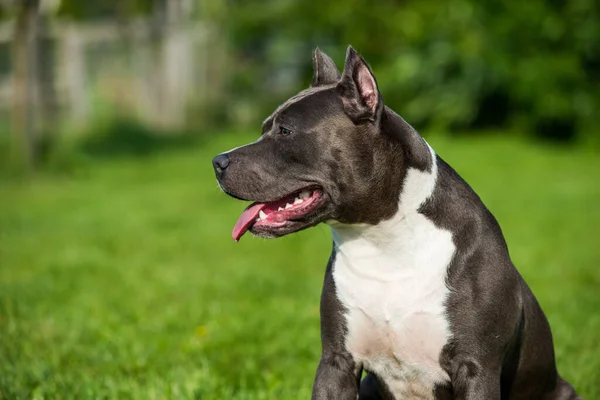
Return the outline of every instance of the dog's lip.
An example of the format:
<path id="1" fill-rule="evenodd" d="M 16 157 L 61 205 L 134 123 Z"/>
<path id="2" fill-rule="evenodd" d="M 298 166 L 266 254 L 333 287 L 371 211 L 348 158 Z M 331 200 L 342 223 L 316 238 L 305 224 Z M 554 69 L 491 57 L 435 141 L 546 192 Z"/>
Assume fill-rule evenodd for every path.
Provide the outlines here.
<path id="1" fill-rule="evenodd" d="M 234 198 L 239 200 L 253 202 L 246 208 L 249 208 L 253 205 L 257 203 L 262 203 L 266 204 L 271 203 L 278 202 L 289 197 L 297 195 L 303 191 L 306 190 L 314 191 L 315 190 L 322 192 L 324 192 L 323 188 L 316 184 L 310 184 L 294 190 L 286 192 L 282 195 L 277 197 L 260 197 L 260 195 L 249 197 L 242 197 L 236 194 L 232 193 L 227 190 L 222 189 L 226 194 Z"/>
<path id="2" fill-rule="evenodd" d="M 324 202 L 325 196 L 323 189 L 314 185 L 312 185 L 295 191 L 288 195 L 274 201 L 262 202 L 256 202 L 247 207 L 241 215 L 236 224 L 232 232 L 232 237 L 236 242 L 246 232 L 256 225 L 265 228 L 273 228 L 282 227 L 288 224 L 297 222 L 300 219 L 316 209 Z"/>

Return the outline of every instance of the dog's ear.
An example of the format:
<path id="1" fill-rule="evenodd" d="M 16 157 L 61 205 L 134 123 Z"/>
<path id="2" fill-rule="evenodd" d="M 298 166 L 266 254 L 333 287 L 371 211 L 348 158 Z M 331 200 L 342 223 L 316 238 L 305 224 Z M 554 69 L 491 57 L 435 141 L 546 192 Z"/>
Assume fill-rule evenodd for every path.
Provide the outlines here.
<path id="1" fill-rule="evenodd" d="M 311 86 L 314 87 L 322 85 L 333 84 L 338 82 L 341 76 L 333 60 L 318 48 L 315 48 L 313 55 L 313 78 Z"/>
<path id="2" fill-rule="evenodd" d="M 374 121 L 382 107 L 382 99 L 374 76 L 365 60 L 349 45 L 347 51 L 344 69 L 341 80 L 337 86 L 338 93 L 340 94 L 345 110 L 349 117 L 356 123 L 367 121 Z"/>

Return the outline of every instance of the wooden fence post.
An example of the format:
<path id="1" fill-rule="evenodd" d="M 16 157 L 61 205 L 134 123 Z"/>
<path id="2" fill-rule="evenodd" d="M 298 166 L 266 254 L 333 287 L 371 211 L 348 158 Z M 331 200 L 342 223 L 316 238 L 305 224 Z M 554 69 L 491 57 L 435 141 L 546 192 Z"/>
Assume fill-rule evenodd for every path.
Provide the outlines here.
<path id="1" fill-rule="evenodd" d="M 88 98 L 86 92 L 85 65 L 84 56 L 84 48 L 80 30 L 77 26 L 70 24 L 63 31 L 63 35 L 57 37 L 57 40 L 61 40 L 61 53 L 60 68 L 63 73 L 61 78 L 63 86 L 66 88 L 66 100 L 70 114 L 68 119 L 77 126 L 81 125 L 85 122 L 88 115 Z"/>

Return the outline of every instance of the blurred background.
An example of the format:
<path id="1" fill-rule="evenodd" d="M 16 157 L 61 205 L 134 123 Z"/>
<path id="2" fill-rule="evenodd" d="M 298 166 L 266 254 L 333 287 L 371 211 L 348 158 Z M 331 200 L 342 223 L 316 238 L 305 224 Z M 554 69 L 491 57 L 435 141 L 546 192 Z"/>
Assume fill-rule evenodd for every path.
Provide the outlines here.
<path id="1" fill-rule="evenodd" d="M 228 234 L 245 205 L 218 192 L 210 162 L 214 155 L 257 138 L 262 120 L 279 104 L 312 81 L 312 50 L 318 45 L 341 66 L 349 43 L 371 63 L 386 103 L 420 131 L 438 152 L 473 186 L 503 226 L 513 260 L 538 297 L 553 327 L 559 370 L 587 398 L 600 398 L 600 268 L 600 208 L 600 130 L 596 121 L 600 102 L 600 3 L 594 0 L 331 1 L 318 3 L 301 0 L 0 0 L 0 398 L 265 399 L 308 399 L 320 349 L 317 305 L 331 238 L 325 226 L 273 241 L 245 238 L 235 245 Z"/>

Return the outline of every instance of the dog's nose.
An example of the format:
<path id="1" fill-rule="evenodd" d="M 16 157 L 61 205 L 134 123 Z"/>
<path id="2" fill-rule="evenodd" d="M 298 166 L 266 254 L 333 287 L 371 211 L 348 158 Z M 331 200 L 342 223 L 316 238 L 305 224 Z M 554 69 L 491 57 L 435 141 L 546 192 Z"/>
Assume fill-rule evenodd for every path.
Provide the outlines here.
<path id="1" fill-rule="evenodd" d="M 218 178 L 220 178 L 230 162 L 229 157 L 225 154 L 219 154 L 212 161 L 215 172 Z"/>

